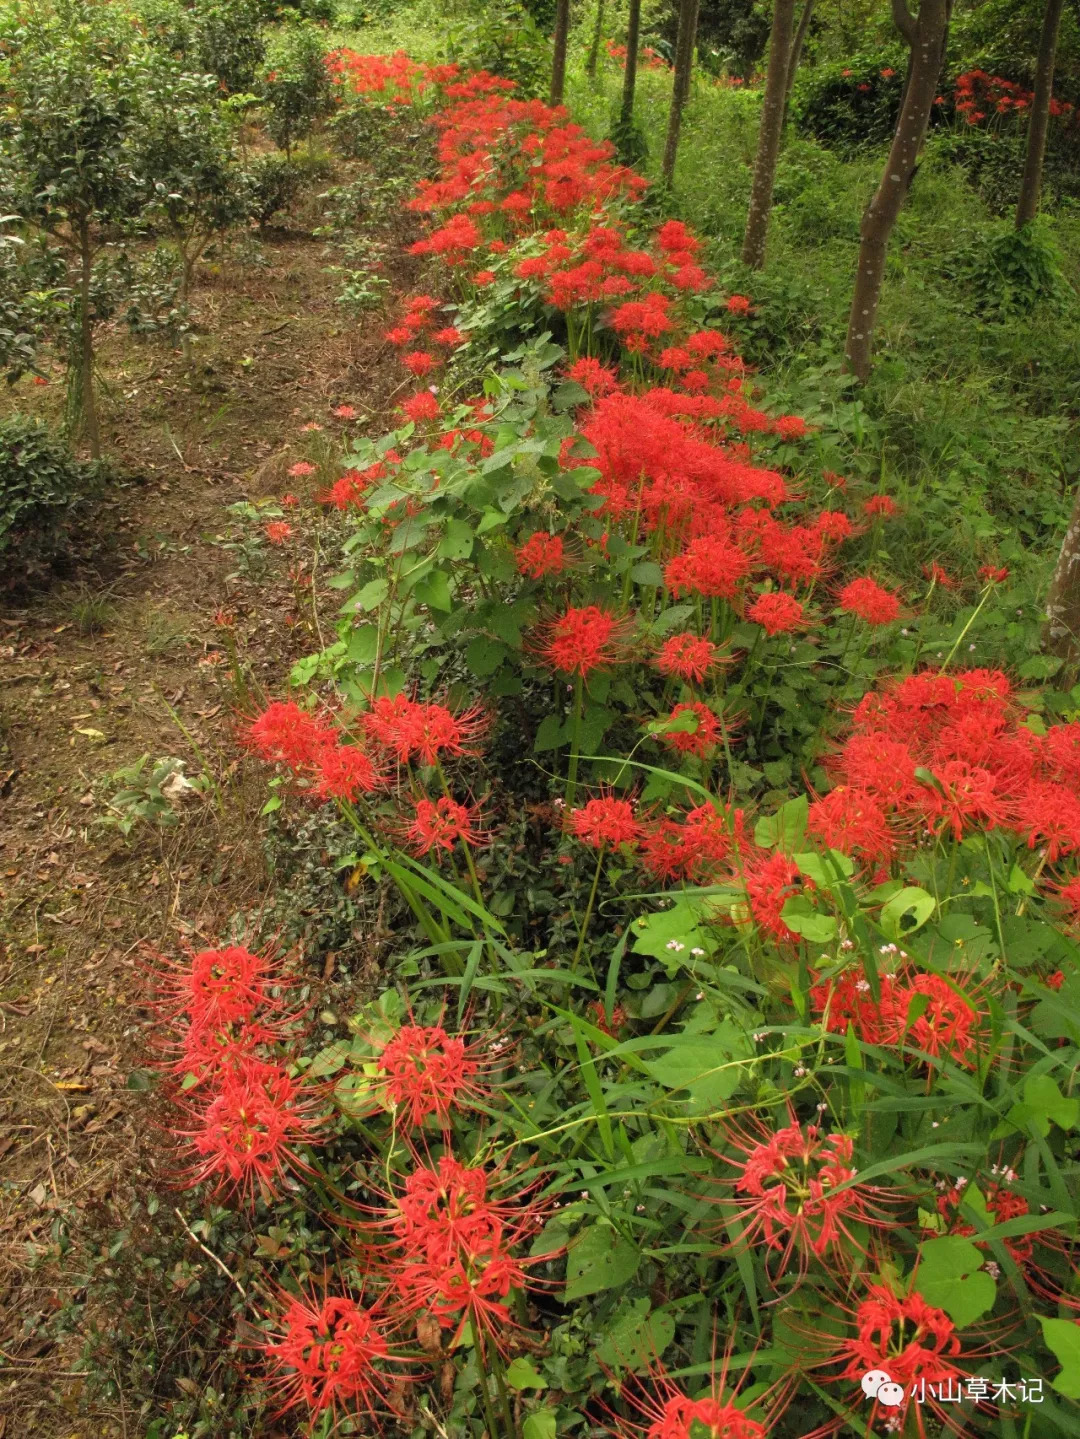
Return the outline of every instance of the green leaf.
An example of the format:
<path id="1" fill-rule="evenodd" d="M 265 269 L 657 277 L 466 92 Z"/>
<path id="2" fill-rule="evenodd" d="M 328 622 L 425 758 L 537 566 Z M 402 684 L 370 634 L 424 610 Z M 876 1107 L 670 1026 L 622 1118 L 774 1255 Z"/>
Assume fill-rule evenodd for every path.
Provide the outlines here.
<path id="1" fill-rule="evenodd" d="M 440 569 L 433 569 L 416 587 L 415 596 L 418 603 L 445 613 L 450 613 L 452 606 L 452 600 L 448 575 Z"/>
<path id="2" fill-rule="evenodd" d="M 345 612 L 358 611 L 366 612 L 378 607 L 387 596 L 389 589 L 389 584 L 387 578 L 381 577 L 370 581 L 361 588 L 346 604 L 343 608 Z"/>
<path id="3" fill-rule="evenodd" d="M 784 904 L 781 911 L 781 918 L 789 929 L 813 943 L 824 943 L 834 938 L 838 930 L 837 920 L 833 915 L 820 913 L 806 896 L 797 895 L 788 899 Z"/>
<path id="4" fill-rule="evenodd" d="M 1053 1381 L 1053 1388 L 1068 1398 L 1080 1399 L 1080 1327 L 1073 1320 L 1047 1317 L 1040 1317 L 1044 1340 L 1062 1366 L 1061 1371 Z"/>
<path id="5" fill-rule="evenodd" d="M 555 1410 L 546 1408 L 531 1413 L 525 1418 L 522 1429 L 523 1439 L 556 1439 L 557 1432 L 556 1425 L 557 1415 Z"/>
<path id="6" fill-rule="evenodd" d="M 567 1253 L 567 1272 L 564 1300 L 568 1302 L 624 1284 L 636 1273 L 641 1257 L 640 1249 L 625 1238 L 605 1219 L 586 1226 L 572 1242 Z"/>
<path id="7" fill-rule="evenodd" d="M 505 1378 L 508 1385 L 517 1390 L 529 1388 L 542 1389 L 547 1387 L 547 1382 L 527 1359 L 523 1357 L 517 1357 L 506 1367 Z"/>
<path id="8" fill-rule="evenodd" d="M 809 798 L 804 794 L 783 804 L 775 815 L 760 818 L 755 827 L 754 837 L 756 844 L 764 848 L 777 848 L 792 854 L 802 842 L 805 835 L 809 805 Z"/>
<path id="9" fill-rule="evenodd" d="M 1013 1105 L 1005 1121 L 994 1133 L 995 1138 L 1013 1126 L 1029 1130 L 1044 1139 L 1049 1135 L 1051 1122 L 1066 1130 L 1075 1127 L 1080 1113 L 1080 1100 L 1074 1097 L 1064 1097 L 1055 1081 L 1047 1074 L 1029 1076 L 1024 1083 L 1021 1103 Z"/>
<path id="10" fill-rule="evenodd" d="M 725 1022 L 716 1032 L 706 1037 L 680 1035 L 675 1037 L 667 1051 L 655 1060 L 645 1062 L 644 1067 L 650 1075 L 666 1088 L 677 1092 L 685 1089 L 691 1110 L 698 1112 L 714 1110 L 734 1093 L 741 1082 L 743 1072 L 740 1060 L 749 1056 L 745 1041 L 732 1024 Z"/>
<path id="11" fill-rule="evenodd" d="M 926 1241 L 919 1247 L 919 1257 L 912 1281 L 914 1287 L 930 1304 L 945 1311 L 959 1328 L 966 1327 L 992 1308 L 996 1297 L 995 1281 L 982 1267 L 985 1257 L 973 1243 L 961 1237 L 947 1236 Z"/>
<path id="12" fill-rule="evenodd" d="M 636 919 L 632 924 L 633 947 L 636 952 L 655 957 L 670 965 L 675 963 L 678 955 L 689 957 L 691 948 L 712 949 L 711 935 L 701 925 L 703 903 L 679 897 L 670 907 Z"/>
<path id="13" fill-rule="evenodd" d="M 348 1061 L 352 1047 L 352 1041 L 343 1039 L 336 1041 L 316 1054 L 307 1072 L 310 1078 L 324 1077 L 338 1072 Z"/>
<path id="14" fill-rule="evenodd" d="M 928 892 L 919 887 L 905 887 L 887 901 L 881 910 L 879 920 L 882 931 L 892 940 L 903 938 L 920 928 L 929 920 L 936 908 L 936 901 Z M 905 918 L 911 921 L 905 925 Z"/>
<path id="15" fill-rule="evenodd" d="M 534 753 L 540 753 L 559 748 L 565 742 L 565 727 L 557 714 L 547 714 L 538 727 L 533 746 Z"/>
<path id="16" fill-rule="evenodd" d="M 467 558 L 471 555 L 474 543 L 474 534 L 472 526 L 462 519 L 452 518 L 447 522 L 443 537 L 437 549 L 438 558 L 453 560 L 459 560 Z"/>
<path id="17" fill-rule="evenodd" d="M 638 1298 L 620 1309 L 604 1331 L 598 1336 L 599 1340 L 594 1352 L 600 1363 L 614 1369 L 625 1369 L 635 1372 L 647 1370 L 659 1359 L 674 1337 L 675 1324 L 673 1316 L 667 1313 L 650 1314 L 650 1302 L 648 1298 Z"/>
<path id="18" fill-rule="evenodd" d="M 466 651 L 465 662 L 472 673 L 481 678 L 485 678 L 493 674 L 499 667 L 508 652 L 506 646 L 499 641 L 483 636 L 479 636 L 472 640 Z"/>

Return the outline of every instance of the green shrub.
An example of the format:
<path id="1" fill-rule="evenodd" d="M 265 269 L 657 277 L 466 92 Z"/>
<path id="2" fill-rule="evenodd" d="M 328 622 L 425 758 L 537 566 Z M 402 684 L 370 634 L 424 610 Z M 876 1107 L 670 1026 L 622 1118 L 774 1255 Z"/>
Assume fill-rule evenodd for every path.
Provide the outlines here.
<path id="1" fill-rule="evenodd" d="M 75 509 L 99 488 L 104 474 L 99 463 L 78 461 L 64 441 L 42 421 L 18 413 L 0 423 L 0 551 L 9 572 L 13 556 L 29 571 L 57 557 L 63 550 Z"/>
<path id="2" fill-rule="evenodd" d="M 275 214 L 289 209 L 298 195 L 303 177 L 300 166 L 292 159 L 283 153 L 271 153 L 258 156 L 252 161 L 249 171 L 249 176 L 252 187 L 252 205 L 253 213 L 260 226 L 266 226 Z"/>
<path id="3" fill-rule="evenodd" d="M 194 56 L 200 69 L 217 77 L 229 92 L 235 93 L 253 90 L 265 52 L 265 43 L 263 39 L 261 7 L 253 0 L 211 0 L 211 3 L 198 3 L 194 9 L 196 33 Z"/>
<path id="4" fill-rule="evenodd" d="M 1066 290 L 1061 265 L 1061 253 L 1050 231 L 1036 220 L 1020 230 L 1010 227 L 983 241 L 976 251 L 964 254 L 956 277 L 968 281 L 978 308 L 989 317 L 1005 317 L 1029 313 L 1042 303 L 1054 305 L 1063 301 Z"/>
<path id="5" fill-rule="evenodd" d="M 548 45 L 531 14 L 516 0 L 492 0 L 492 3 L 474 9 L 449 31 L 448 57 L 471 69 L 483 69 L 515 81 L 525 97 L 543 96 L 550 80 L 551 57 Z"/>
<path id="6" fill-rule="evenodd" d="M 285 26 L 269 41 L 261 80 L 260 91 L 265 109 L 267 128 L 275 143 L 289 155 L 296 142 L 309 134 L 317 121 L 329 114 L 333 107 L 331 83 L 325 63 L 326 43 L 322 30 L 309 21 Z"/>
<path id="7" fill-rule="evenodd" d="M 888 142 L 894 131 L 904 84 L 905 64 L 900 58 L 877 55 L 856 56 L 803 73 L 797 78 L 792 110 L 798 131 L 841 151 L 851 151 Z"/>

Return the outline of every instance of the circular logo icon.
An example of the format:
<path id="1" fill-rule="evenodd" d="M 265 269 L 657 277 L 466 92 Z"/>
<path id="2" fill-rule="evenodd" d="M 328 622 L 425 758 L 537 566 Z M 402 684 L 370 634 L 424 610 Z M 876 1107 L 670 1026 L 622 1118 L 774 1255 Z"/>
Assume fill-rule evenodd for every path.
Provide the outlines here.
<path id="1" fill-rule="evenodd" d="M 865 1395 L 870 1398 L 877 1397 L 882 1386 L 891 1383 L 891 1377 L 887 1372 L 880 1370 L 870 1370 L 864 1374 L 861 1380 L 861 1387 Z"/>

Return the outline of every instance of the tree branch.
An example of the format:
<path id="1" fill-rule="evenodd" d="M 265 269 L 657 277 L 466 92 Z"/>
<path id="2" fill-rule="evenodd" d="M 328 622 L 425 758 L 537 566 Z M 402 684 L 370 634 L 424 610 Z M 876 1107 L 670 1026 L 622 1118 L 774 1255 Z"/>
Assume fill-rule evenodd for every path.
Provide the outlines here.
<path id="1" fill-rule="evenodd" d="M 907 0 L 892 0 L 891 6 L 893 22 L 910 47 L 915 44 L 917 29 L 916 21 L 909 10 L 907 4 Z"/>

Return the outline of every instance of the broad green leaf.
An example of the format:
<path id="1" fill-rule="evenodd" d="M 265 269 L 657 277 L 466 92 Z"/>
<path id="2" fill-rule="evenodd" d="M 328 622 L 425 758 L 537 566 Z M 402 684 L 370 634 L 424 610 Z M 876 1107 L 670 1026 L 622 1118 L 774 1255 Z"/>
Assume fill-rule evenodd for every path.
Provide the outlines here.
<path id="1" fill-rule="evenodd" d="M 749 1056 L 745 1041 L 732 1024 L 725 1023 L 709 1036 L 676 1036 L 667 1051 L 655 1060 L 644 1062 L 649 1074 L 667 1089 L 686 1092 L 691 1109 L 695 1111 L 714 1110 L 734 1093 L 741 1082 L 743 1071 L 739 1061 Z"/>
<path id="2" fill-rule="evenodd" d="M 352 1040 L 338 1040 L 316 1054 L 307 1072 L 309 1078 L 318 1078 L 333 1074 L 340 1070 L 348 1061 L 352 1048 Z"/>
<path id="3" fill-rule="evenodd" d="M 415 595 L 417 602 L 448 614 L 452 608 L 452 600 L 448 576 L 441 569 L 434 569 L 416 586 Z"/>
<path id="4" fill-rule="evenodd" d="M 371 580 L 366 584 L 349 600 L 344 608 L 345 612 L 354 611 L 366 612 L 378 607 L 387 596 L 390 585 L 385 577 Z"/>
<path id="5" fill-rule="evenodd" d="M 548 713 L 538 727 L 533 746 L 534 753 L 542 753 L 559 748 L 565 741 L 565 726 L 558 715 Z"/>
<path id="6" fill-rule="evenodd" d="M 982 1267 L 986 1258 L 970 1240 L 955 1236 L 946 1236 L 929 1240 L 920 1245 L 918 1262 L 912 1280 L 914 1288 L 931 1304 L 945 1311 L 959 1328 L 966 1327 L 992 1308 L 996 1295 L 996 1286 L 992 1277 Z"/>
<path id="7" fill-rule="evenodd" d="M 600 1363 L 614 1369 L 624 1369 L 636 1372 L 650 1369 L 661 1356 L 674 1337 L 675 1324 L 673 1316 L 665 1312 L 650 1314 L 650 1302 L 648 1298 L 639 1298 L 620 1308 L 605 1330 L 601 1331 L 594 1353 Z"/>
<path id="8" fill-rule="evenodd" d="M 506 646 L 499 641 L 483 636 L 478 636 L 470 642 L 465 655 L 466 664 L 473 674 L 480 678 L 486 678 L 496 671 L 508 652 Z"/>
<path id="9" fill-rule="evenodd" d="M 883 932 L 891 939 L 895 940 L 905 937 L 923 926 L 935 912 L 936 902 L 933 896 L 920 887 L 905 887 L 885 903 L 881 909 L 879 921 Z"/>
<path id="10" fill-rule="evenodd" d="M 804 794 L 783 804 L 774 815 L 760 818 L 755 827 L 754 837 L 755 843 L 764 848 L 778 848 L 787 853 L 793 853 L 802 843 L 805 835 L 809 805 L 808 797 Z"/>
<path id="11" fill-rule="evenodd" d="M 467 558 L 472 552 L 474 541 L 474 533 L 471 525 L 462 519 L 452 518 L 447 521 L 443 537 L 437 549 L 438 556 L 443 559 L 458 560 Z"/>
<path id="12" fill-rule="evenodd" d="M 555 1410 L 547 1408 L 527 1414 L 523 1424 L 522 1431 L 523 1439 L 556 1439 L 557 1431 L 556 1427 L 557 1415 Z"/>
<path id="13" fill-rule="evenodd" d="M 832 915 L 818 911 L 806 896 L 797 895 L 788 899 L 784 904 L 781 911 L 781 918 L 789 929 L 813 943 L 825 943 L 835 937 L 838 927 L 836 918 Z"/>
<path id="14" fill-rule="evenodd" d="M 547 1387 L 547 1382 L 539 1373 L 528 1359 L 519 1356 L 506 1367 L 505 1378 L 508 1385 L 517 1390 L 530 1388 L 542 1389 Z"/>
<path id="15" fill-rule="evenodd" d="M 1040 1317 L 1044 1340 L 1062 1366 L 1061 1371 L 1053 1381 L 1053 1388 L 1068 1398 L 1080 1399 L 1080 1325 L 1069 1319 Z"/>
<path id="16" fill-rule="evenodd" d="M 669 964 L 674 964 L 680 955 L 690 958 L 690 951 L 696 948 L 712 950 L 712 938 L 702 926 L 701 919 L 703 904 L 686 898 L 678 898 L 670 907 L 636 919 L 631 928 L 634 951 L 658 958 Z"/>
<path id="17" fill-rule="evenodd" d="M 639 1248 L 621 1235 L 608 1221 L 600 1220 L 588 1226 L 571 1242 L 567 1256 L 567 1273 L 564 1300 L 568 1302 L 624 1284 L 636 1273 L 641 1257 Z"/>

